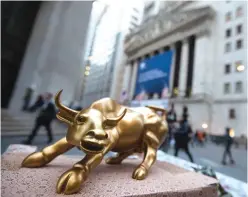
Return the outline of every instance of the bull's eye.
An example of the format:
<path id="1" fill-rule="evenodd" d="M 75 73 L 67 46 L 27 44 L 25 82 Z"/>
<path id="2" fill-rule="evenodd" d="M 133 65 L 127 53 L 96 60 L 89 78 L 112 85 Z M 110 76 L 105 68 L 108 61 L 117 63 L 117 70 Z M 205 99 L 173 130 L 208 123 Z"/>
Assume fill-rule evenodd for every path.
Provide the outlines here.
<path id="1" fill-rule="evenodd" d="M 82 116 L 79 115 L 76 119 L 77 123 L 77 124 L 81 124 L 85 123 L 86 119 L 86 117 Z"/>

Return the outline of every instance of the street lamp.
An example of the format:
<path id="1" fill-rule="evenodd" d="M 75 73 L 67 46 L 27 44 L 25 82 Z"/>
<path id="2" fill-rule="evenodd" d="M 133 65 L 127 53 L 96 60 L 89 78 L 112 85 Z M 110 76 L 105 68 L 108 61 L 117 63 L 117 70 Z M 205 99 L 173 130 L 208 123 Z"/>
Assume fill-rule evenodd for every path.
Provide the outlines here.
<path id="1" fill-rule="evenodd" d="M 238 65 L 236 69 L 237 69 L 238 72 L 240 72 L 244 71 L 245 67 L 245 66 L 241 64 L 239 65 Z"/>
<path id="2" fill-rule="evenodd" d="M 88 76 L 90 74 L 89 71 L 85 71 L 85 75 Z"/>
<path id="3" fill-rule="evenodd" d="M 87 60 L 87 64 L 86 65 L 84 75 L 86 76 L 83 78 L 81 92 L 80 96 L 80 100 L 82 100 L 83 96 L 83 94 L 85 87 L 84 88 L 85 84 L 85 77 L 89 75 L 90 74 L 89 72 L 91 64 L 91 62 L 93 58 L 92 54 L 93 52 L 93 48 L 95 41 L 96 36 L 98 27 L 100 24 L 102 20 L 102 19 L 106 13 L 108 9 L 108 4 L 105 4 L 104 2 L 98 1 L 98 2 L 100 2 L 104 4 L 104 7 L 103 11 L 102 11 L 100 16 L 97 21 L 95 26 L 94 29 L 93 35 L 91 43 L 89 55 Z M 96 0 L 95 2 L 94 0 L 94 3 L 97 2 Z"/>
<path id="4" fill-rule="evenodd" d="M 207 129 L 208 127 L 209 126 L 205 123 L 203 123 L 202 126 L 203 129 Z"/>

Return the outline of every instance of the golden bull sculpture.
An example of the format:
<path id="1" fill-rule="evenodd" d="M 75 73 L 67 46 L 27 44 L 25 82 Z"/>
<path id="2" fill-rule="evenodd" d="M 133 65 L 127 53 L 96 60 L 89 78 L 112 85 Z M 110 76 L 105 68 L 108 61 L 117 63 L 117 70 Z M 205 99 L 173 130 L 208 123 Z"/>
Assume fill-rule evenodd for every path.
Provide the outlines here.
<path id="1" fill-rule="evenodd" d="M 156 159 L 156 153 L 160 145 L 163 141 L 168 130 L 166 120 L 166 111 L 161 108 L 150 106 L 145 107 L 131 108 L 120 105 L 110 98 L 103 98 L 93 103 L 89 108 L 78 111 L 72 110 L 60 103 L 61 90 L 55 97 L 55 103 L 59 110 L 57 114 L 57 118 L 68 125 L 67 135 L 52 145 L 45 148 L 42 151 L 33 153 L 25 158 L 22 163 L 22 167 L 34 168 L 44 166 L 50 162 L 56 157 L 75 147 L 79 148 L 86 153 L 85 157 L 74 165 L 71 169 L 62 174 L 57 183 L 56 189 L 57 193 L 71 194 L 80 190 L 80 186 L 87 178 L 89 174 L 96 166 L 100 164 L 103 159 L 104 155 L 110 151 L 117 152 L 117 156 L 106 159 L 106 164 L 119 164 L 127 157 L 134 153 L 140 153 L 144 152 L 144 158 L 141 164 L 137 166 L 132 175 L 133 179 L 140 180 L 145 178 Z M 162 115 L 156 113 L 160 111 Z"/>

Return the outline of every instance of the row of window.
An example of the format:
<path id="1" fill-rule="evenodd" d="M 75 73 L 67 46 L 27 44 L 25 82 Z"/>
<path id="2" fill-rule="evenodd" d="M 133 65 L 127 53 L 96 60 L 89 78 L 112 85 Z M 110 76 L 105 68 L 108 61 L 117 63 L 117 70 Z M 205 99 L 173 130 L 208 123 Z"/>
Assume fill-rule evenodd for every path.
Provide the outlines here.
<path id="1" fill-rule="evenodd" d="M 242 24 L 240 24 L 236 26 L 236 35 L 238 35 L 242 33 Z M 231 37 L 232 33 L 232 29 L 230 28 L 229 27 L 226 31 L 226 35 L 225 33 L 226 37 L 227 38 Z"/>
<path id="2" fill-rule="evenodd" d="M 243 85 L 241 81 L 237 81 L 235 84 L 235 93 L 242 93 L 243 91 Z M 231 92 L 231 83 L 228 82 L 224 84 L 224 94 L 230 94 Z"/>
<path id="3" fill-rule="evenodd" d="M 236 14 L 236 18 L 238 18 L 242 16 L 243 16 L 243 10 L 242 6 L 240 6 L 236 9 L 235 16 Z M 226 13 L 225 17 L 225 21 L 228 22 L 232 20 L 232 12 L 230 11 Z"/>
<path id="4" fill-rule="evenodd" d="M 235 64 L 235 71 L 238 72 L 243 72 L 245 69 L 245 67 L 242 63 L 242 61 L 237 61 Z M 226 64 L 224 69 L 224 73 L 227 74 L 229 74 L 231 71 L 231 64 Z"/>
<path id="5" fill-rule="evenodd" d="M 236 39 L 236 48 L 237 50 L 242 48 L 243 46 L 243 40 L 242 39 L 238 39 L 237 41 Z M 225 52 L 230 52 L 232 50 L 231 43 L 232 42 L 227 42 L 225 46 Z"/>

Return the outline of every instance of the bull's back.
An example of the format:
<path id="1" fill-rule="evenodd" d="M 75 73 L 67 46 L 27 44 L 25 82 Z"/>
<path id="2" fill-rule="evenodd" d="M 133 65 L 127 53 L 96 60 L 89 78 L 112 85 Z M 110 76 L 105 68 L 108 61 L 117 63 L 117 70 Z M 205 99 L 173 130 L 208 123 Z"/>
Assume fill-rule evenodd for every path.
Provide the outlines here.
<path id="1" fill-rule="evenodd" d="M 145 129 L 150 131 L 154 133 L 155 137 L 156 136 L 160 143 L 162 143 L 164 140 L 168 131 L 168 127 L 167 123 L 162 116 L 159 115 L 150 108 L 148 107 L 140 107 L 136 108 L 132 108 L 132 110 L 134 110 L 142 114 L 144 118 L 144 121 Z"/>
<path id="2" fill-rule="evenodd" d="M 143 115 L 139 113 L 128 109 L 125 115 L 122 120 L 118 123 L 117 128 L 119 135 L 119 139 L 113 151 L 120 152 L 127 151 L 133 149 L 140 146 L 142 142 L 144 131 L 144 120 Z"/>

